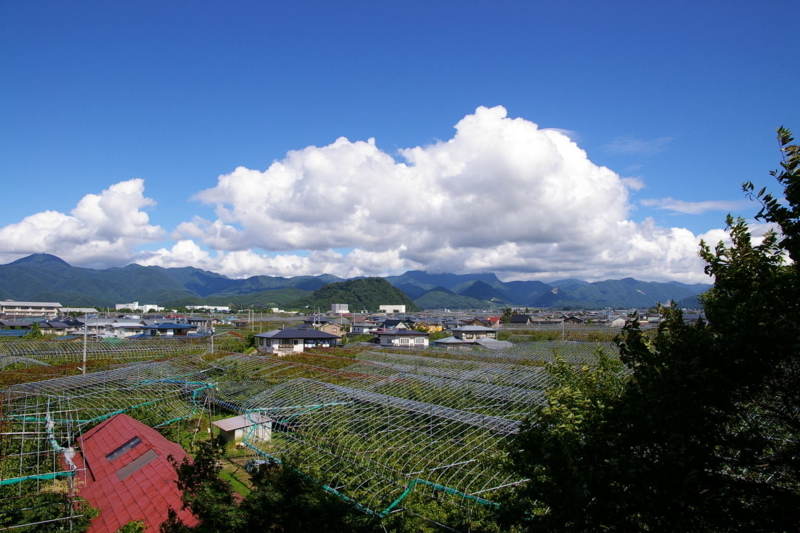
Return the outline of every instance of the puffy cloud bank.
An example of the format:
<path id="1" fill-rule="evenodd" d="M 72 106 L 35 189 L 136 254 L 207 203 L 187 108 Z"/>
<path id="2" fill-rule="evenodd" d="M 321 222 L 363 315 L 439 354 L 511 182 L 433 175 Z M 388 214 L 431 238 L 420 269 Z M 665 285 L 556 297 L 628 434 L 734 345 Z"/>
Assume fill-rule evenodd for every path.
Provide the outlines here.
<path id="1" fill-rule="evenodd" d="M 241 167 L 219 178 L 215 187 L 196 193 L 192 199 L 214 207 L 214 220 L 198 218 L 181 223 L 174 232 L 175 245 L 152 252 L 139 252 L 135 259 L 138 263 L 167 266 L 194 266 L 237 277 L 260 274 L 291 275 L 330 273 L 345 277 L 397 273 L 410 269 L 449 272 L 496 271 L 503 279 L 551 279 L 565 277 L 600 279 L 629 276 L 655 280 L 706 281 L 697 253 L 699 237 L 686 229 L 657 227 L 651 220 L 630 221 L 629 188 L 642 188 L 641 180 L 623 178 L 607 168 L 593 164 L 582 149 L 560 130 L 541 129 L 529 120 L 508 118 L 504 107 L 480 108 L 457 123 L 453 139 L 399 151 L 396 158 L 378 148 L 373 140 L 352 142 L 342 137 L 327 146 L 294 150 L 262 172 Z M 114 185 L 99 195 L 87 195 L 70 215 L 43 212 L 0 230 L 0 251 L 51 252 L 77 264 L 133 258 L 136 245 L 161 238 L 161 228 L 151 225 L 142 208 L 153 203 L 143 196 L 143 182 L 134 180 Z"/>
<path id="2" fill-rule="evenodd" d="M 341 275 L 380 274 L 414 268 L 453 272 L 495 271 L 507 277 L 526 278 L 568 276 L 591 278 L 636 275 L 652 279 L 704 280 L 696 254 L 698 237 L 685 230 L 630 222 L 628 186 L 641 186 L 589 161 L 585 152 L 561 131 L 542 129 L 528 120 L 508 118 L 504 107 L 480 108 L 457 123 L 454 138 L 428 146 L 400 150 L 401 163 L 370 142 L 352 142 L 342 138 L 327 146 L 294 151 L 262 172 L 241 167 L 219 178 L 216 187 L 197 193 L 194 198 L 215 208 L 216 220 L 197 219 L 178 226 L 180 238 L 193 240 L 213 249 L 227 251 L 223 259 L 241 266 L 225 269 L 232 275 L 255 271 L 284 274 L 329 272 Z M 247 251 L 254 249 L 289 252 L 289 256 L 265 257 Z M 181 249 L 161 250 L 153 260 L 163 262 Z M 303 257 L 290 253 L 295 250 L 312 250 L 311 256 Z M 341 255 L 330 249 L 350 249 L 354 251 Z"/>
<path id="3" fill-rule="evenodd" d="M 102 266 L 123 263 L 135 257 L 135 248 L 141 244 L 157 240 L 163 236 L 162 227 L 149 224 L 149 215 L 142 209 L 155 204 L 154 200 L 144 197 L 144 180 L 133 179 L 113 185 L 99 194 L 89 194 L 83 197 L 75 208 L 68 214 L 52 211 L 45 211 L 26 217 L 20 222 L 3 227 L 0 231 L 0 251 L 4 257 L 11 259 L 34 253 L 50 253 L 76 265 L 89 266 Z"/>

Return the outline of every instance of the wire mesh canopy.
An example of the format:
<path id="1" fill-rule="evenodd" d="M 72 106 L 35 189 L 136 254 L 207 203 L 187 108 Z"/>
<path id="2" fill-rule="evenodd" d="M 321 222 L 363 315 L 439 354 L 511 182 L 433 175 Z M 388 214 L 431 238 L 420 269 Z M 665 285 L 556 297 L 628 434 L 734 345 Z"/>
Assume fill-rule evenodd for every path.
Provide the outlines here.
<path id="1" fill-rule="evenodd" d="M 87 473 L 74 470 L 67 459 L 75 450 L 76 437 L 101 421 L 123 411 L 155 428 L 202 415 L 208 408 L 219 414 L 246 415 L 253 423 L 243 440 L 253 457 L 271 457 L 291 464 L 334 493 L 379 517 L 402 510 L 415 498 L 432 498 L 458 506 L 473 505 L 492 506 L 502 489 L 525 481 L 502 470 L 496 458 L 503 442 L 516 433 L 526 415 L 544 400 L 544 391 L 551 379 L 542 365 L 554 356 L 552 348 L 497 353 L 475 352 L 394 353 L 368 350 L 350 358 L 326 354 L 301 353 L 279 358 L 233 353 L 209 354 L 207 344 L 169 341 L 154 344 L 150 341 L 93 346 L 92 357 L 114 357 L 124 365 L 108 370 L 5 387 L 0 394 L 0 500 L 49 491 L 59 479 L 78 480 Z M 3 342 L 9 356 L 47 363 L 68 359 L 71 363 L 82 348 L 79 344 L 42 344 L 43 352 Z M 574 360 L 590 362 L 592 350 L 576 346 Z"/>

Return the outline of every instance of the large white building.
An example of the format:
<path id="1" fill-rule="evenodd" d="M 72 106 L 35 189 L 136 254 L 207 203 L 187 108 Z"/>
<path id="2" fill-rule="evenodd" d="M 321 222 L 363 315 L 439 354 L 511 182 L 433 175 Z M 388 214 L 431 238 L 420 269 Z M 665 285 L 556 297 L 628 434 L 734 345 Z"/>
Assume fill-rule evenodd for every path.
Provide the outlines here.
<path id="1" fill-rule="evenodd" d="M 349 308 L 348 304 L 332 304 L 331 307 L 331 313 L 338 314 L 345 314 L 349 313 Z"/>
<path id="2" fill-rule="evenodd" d="M 379 305 L 379 311 L 389 314 L 394 313 L 406 313 L 406 305 Z"/>
<path id="3" fill-rule="evenodd" d="M 59 315 L 59 309 L 63 306 L 59 303 L 55 302 L 31 302 L 7 300 L 9 301 L 0 301 L 0 312 L 10 317 L 39 317 L 54 318 Z"/>
<path id="4" fill-rule="evenodd" d="M 152 311 L 159 312 L 164 310 L 164 308 L 153 304 L 144 304 L 140 305 L 138 301 L 136 302 L 121 304 L 116 304 L 115 307 L 116 310 L 126 309 L 130 309 L 132 311 L 140 310 L 144 313 L 148 313 Z"/>
<path id="5" fill-rule="evenodd" d="M 221 306 L 199 305 L 196 306 L 186 306 L 186 310 L 204 310 L 217 312 L 230 313 L 230 306 Z"/>

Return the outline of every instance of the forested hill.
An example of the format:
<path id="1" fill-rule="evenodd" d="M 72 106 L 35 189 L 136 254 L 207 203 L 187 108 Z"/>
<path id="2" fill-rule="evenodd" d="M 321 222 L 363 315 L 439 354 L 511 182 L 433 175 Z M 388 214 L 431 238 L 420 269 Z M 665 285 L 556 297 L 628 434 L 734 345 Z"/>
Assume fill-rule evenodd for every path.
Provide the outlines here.
<path id="1" fill-rule="evenodd" d="M 75 267 L 52 255 L 35 254 L 0 267 L 0 298 L 21 301 L 55 301 L 67 306 L 111 307 L 117 304 L 135 302 L 161 305 L 169 308 L 203 304 L 294 308 L 295 303 L 329 309 L 329 303 L 349 303 L 352 309 L 371 309 L 373 305 L 406 303 L 408 310 L 415 303 L 417 307 L 427 309 L 460 309 L 469 308 L 500 309 L 508 307 L 595 308 L 625 308 L 648 307 L 671 300 L 697 303 L 693 297 L 708 289 L 708 285 L 645 282 L 629 278 L 591 282 L 571 279 L 544 283 L 540 281 L 500 281 L 493 273 L 459 274 L 432 274 L 422 271 L 409 271 L 401 275 L 380 278 L 398 290 L 390 292 L 385 283 L 380 284 L 379 296 L 369 296 L 373 289 L 359 289 L 358 294 L 350 294 L 350 285 L 339 284 L 348 280 L 329 275 L 285 277 L 260 275 L 242 279 L 232 279 L 220 274 L 191 267 L 167 268 L 132 264 L 124 267 L 101 270 Z M 315 291 L 331 285 L 330 291 L 344 291 L 313 295 Z"/>
<path id="2" fill-rule="evenodd" d="M 287 304 L 291 308 L 303 308 L 329 310 L 332 304 L 339 303 L 346 303 L 351 311 L 360 311 L 365 310 L 371 312 L 377 311 L 380 305 L 405 305 L 407 311 L 419 311 L 418 307 L 405 293 L 393 286 L 386 280 L 382 278 L 362 278 L 343 282 L 331 283 L 317 290 L 310 296 Z"/>

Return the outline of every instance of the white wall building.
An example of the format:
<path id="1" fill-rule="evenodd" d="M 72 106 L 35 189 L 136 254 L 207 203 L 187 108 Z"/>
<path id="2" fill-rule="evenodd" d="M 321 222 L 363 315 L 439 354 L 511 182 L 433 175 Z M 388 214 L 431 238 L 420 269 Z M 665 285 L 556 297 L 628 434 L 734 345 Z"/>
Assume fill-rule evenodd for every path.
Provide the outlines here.
<path id="1" fill-rule="evenodd" d="M 389 314 L 394 313 L 406 313 L 406 305 L 379 305 L 379 311 Z"/>
<path id="2" fill-rule="evenodd" d="M 348 304 L 332 304 L 331 307 L 331 313 L 338 314 L 345 314 L 349 313 Z"/>
<path id="3" fill-rule="evenodd" d="M 59 309 L 63 306 L 59 303 L 55 302 L 31 302 L 7 300 L 9 301 L 0 301 L 0 313 L 3 313 L 10 317 L 36 317 L 43 316 L 47 318 L 56 318 L 59 314 Z"/>
<path id="4" fill-rule="evenodd" d="M 186 306 L 186 310 L 204 310 L 217 312 L 230 313 L 230 306 L 221 306 L 199 305 L 196 306 Z"/>
<path id="5" fill-rule="evenodd" d="M 152 311 L 159 312 L 164 310 L 164 308 L 153 304 L 146 304 L 140 305 L 138 301 L 136 302 L 121 304 L 116 304 L 115 307 L 116 310 L 126 309 L 135 310 L 140 310 L 144 313 L 148 313 Z"/>
<path id="6" fill-rule="evenodd" d="M 379 329 L 372 332 L 374 337 L 378 338 L 380 347 L 394 347 L 417 348 L 427 348 L 429 344 L 429 334 L 425 332 L 421 332 L 413 330 L 399 329 Z"/>

